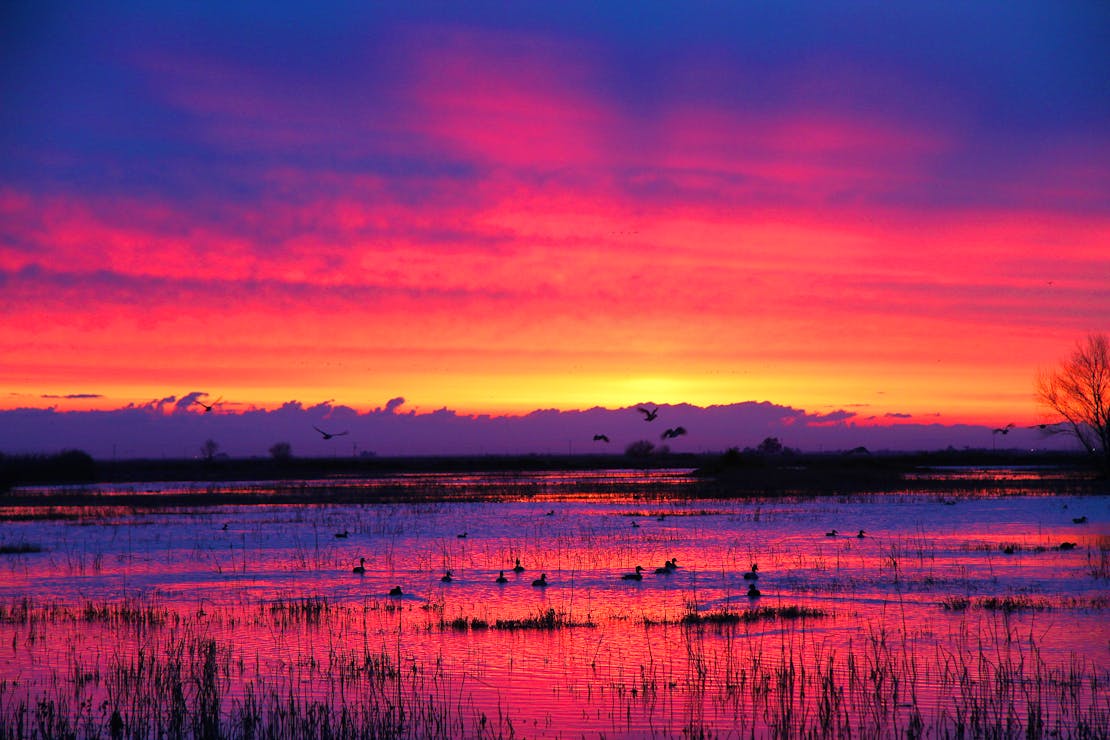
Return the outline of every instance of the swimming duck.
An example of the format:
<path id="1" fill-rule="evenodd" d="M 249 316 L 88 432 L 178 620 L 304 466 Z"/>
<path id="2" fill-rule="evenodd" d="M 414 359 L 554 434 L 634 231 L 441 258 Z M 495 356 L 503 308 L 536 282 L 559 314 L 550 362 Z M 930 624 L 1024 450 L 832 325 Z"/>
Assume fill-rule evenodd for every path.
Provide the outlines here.
<path id="1" fill-rule="evenodd" d="M 758 572 L 758 567 L 757 563 L 752 563 L 750 571 L 743 574 L 743 579 L 753 581 L 759 578 Z"/>
<path id="2" fill-rule="evenodd" d="M 642 573 L 643 569 L 642 566 L 637 565 L 634 573 L 626 573 L 621 576 L 622 580 L 635 581 L 642 581 Z"/>
<path id="3" fill-rule="evenodd" d="M 352 569 L 352 572 L 360 575 L 365 573 L 365 567 L 364 565 L 365 561 L 365 557 L 360 557 L 359 564 Z"/>
<path id="4" fill-rule="evenodd" d="M 1078 524 L 1082 524 L 1087 523 L 1088 519 L 1087 516 L 1083 516 L 1072 519 L 1073 523 Z"/>
<path id="5" fill-rule="evenodd" d="M 399 585 L 392 588 L 389 592 L 389 596 L 398 597 L 403 595 L 401 587 Z"/>
<path id="6" fill-rule="evenodd" d="M 835 529 L 833 529 L 828 532 L 824 533 L 826 537 L 835 537 L 838 535 L 838 531 Z"/>
<path id="7" fill-rule="evenodd" d="M 865 530 L 861 529 L 860 529 L 856 537 L 860 539 L 865 538 Z"/>
<path id="8" fill-rule="evenodd" d="M 540 578 L 533 581 L 531 586 L 538 587 L 545 587 L 549 585 L 546 579 L 546 574 L 542 573 Z"/>
<path id="9" fill-rule="evenodd" d="M 749 585 L 747 595 L 749 599 L 757 598 L 761 596 L 761 593 L 754 583 Z"/>
<path id="10" fill-rule="evenodd" d="M 444 576 L 441 577 L 441 581 L 448 583 L 452 581 L 452 574 L 450 570 L 446 570 Z"/>
<path id="11" fill-rule="evenodd" d="M 668 575 L 672 573 L 677 566 L 674 560 L 666 560 L 663 566 L 655 569 L 655 573 L 661 575 Z"/>
<path id="12" fill-rule="evenodd" d="M 522 566 L 519 557 L 515 561 L 515 565 L 512 570 L 516 573 L 521 573 L 526 569 Z"/>
<path id="13" fill-rule="evenodd" d="M 504 570 L 501 570 L 498 577 L 495 580 L 495 582 L 500 584 L 507 583 L 507 579 L 504 574 Z"/>
<path id="14" fill-rule="evenodd" d="M 343 530 L 345 531 L 335 533 L 334 537 L 338 539 L 343 539 L 348 538 L 349 534 L 348 530 Z"/>

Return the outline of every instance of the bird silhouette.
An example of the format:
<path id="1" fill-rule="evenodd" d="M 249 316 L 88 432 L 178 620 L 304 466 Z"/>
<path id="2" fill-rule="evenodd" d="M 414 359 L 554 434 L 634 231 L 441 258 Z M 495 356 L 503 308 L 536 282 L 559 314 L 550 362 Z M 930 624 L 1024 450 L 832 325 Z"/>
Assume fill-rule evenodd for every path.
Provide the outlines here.
<path id="1" fill-rule="evenodd" d="M 507 583 L 508 579 L 504 576 L 504 570 L 501 570 L 498 577 L 495 580 L 496 583 L 501 584 Z"/>
<path id="2" fill-rule="evenodd" d="M 452 582 L 452 573 L 450 570 L 446 570 L 444 576 L 441 577 L 441 581 L 447 583 Z"/>
<path id="3" fill-rule="evenodd" d="M 515 561 L 515 565 L 512 570 L 516 573 L 522 573 L 526 569 L 522 566 L 519 557 Z"/>
<path id="4" fill-rule="evenodd" d="M 313 427 L 317 432 L 321 434 L 324 440 L 329 440 L 335 437 L 343 436 L 349 433 L 347 430 L 337 433 L 329 433 L 324 431 L 313 425 Z"/>
<path id="5" fill-rule="evenodd" d="M 532 584 L 533 587 L 546 587 L 549 585 L 546 579 L 546 574 L 542 573 L 540 578 L 533 581 Z"/>
<path id="6" fill-rule="evenodd" d="M 747 593 L 748 598 L 751 599 L 759 598 L 761 595 L 761 593 L 754 583 L 750 583 Z"/>
<path id="7" fill-rule="evenodd" d="M 824 533 L 826 537 L 835 537 L 838 535 L 838 531 L 835 529 L 833 529 L 828 532 Z"/>
<path id="8" fill-rule="evenodd" d="M 335 533 L 334 537 L 340 539 L 344 539 L 348 538 L 349 534 L 348 530 L 343 530 L 345 531 Z"/>
<path id="9" fill-rule="evenodd" d="M 862 529 L 861 528 L 856 536 L 857 538 L 861 539 L 865 538 L 866 535 L 865 530 Z"/>
<path id="10" fill-rule="evenodd" d="M 399 585 L 392 588 L 389 592 L 389 596 L 398 597 L 402 596 L 403 594 L 401 587 Z"/>
<path id="11" fill-rule="evenodd" d="M 644 414 L 644 420 L 648 422 L 655 420 L 659 411 L 658 407 L 650 410 L 646 408 L 642 407 L 637 407 L 637 411 L 638 411 Z"/>
<path id="12" fill-rule="evenodd" d="M 595 434 L 593 437 L 593 441 L 601 441 L 606 443 L 610 443 L 610 438 L 604 434 Z"/>
<path id="13" fill-rule="evenodd" d="M 638 565 L 637 565 L 634 573 L 626 573 L 621 576 L 622 580 L 633 581 L 642 581 L 642 575 L 643 567 Z"/>
<path id="14" fill-rule="evenodd" d="M 458 539 L 464 539 L 468 537 L 468 533 L 467 532 L 463 532 L 456 535 Z"/>
<path id="15" fill-rule="evenodd" d="M 1010 423 L 1003 427 L 992 429 L 992 434 L 1000 434 L 1004 435 L 1008 434 L 1011 429 L 1016 425 L 1014 423 Z"/>
<path id="16" fill-rule="evenodd" d="M 222 396 L 210 404 L 206 404 L 198 399 L 194 399 L 194 403 L 201 405 L 204 409 L 204 413 L 211 413 L 216 406 L 219 405 L 222 400 Z"/>
<path id="17" fill-rule="evenodd" d="M 673 559 L 665 561 L 664 565 L 654 570 L 655 574 L 662 575 L 670 575 L 677 566 Z"/>
<path id="18" fill-rule="evenodd" d="M 353 568 L 352 572 L 360 575 L 365 573 L 365 567 L 364 565 L 365 561 L 365 557 L 360 557 L 359 561 L 359 565 Z"/>
<path id="19" fill-rule="evenodd" d="M 662 439 L 673 439 L 688 433 L 683 426 L 679 426 L 674 428 L 669 428 L 664 431 L 661 436 Z"/>
<path id="20" fill-rule="evenodd" d="M 743 579 L 753 581 L 759 578 L 758 572 L 758 567 L 757 563 L 752 563 L 750 571 L 743 574 Z"/>
<path id="21" fill-rule="evenodd" d="M 1080 517 L 1072 519 L 1073 523 L 1078 524 L 1084 524 L 1088 522 L 1088 519 L 1086 515 Z"/>

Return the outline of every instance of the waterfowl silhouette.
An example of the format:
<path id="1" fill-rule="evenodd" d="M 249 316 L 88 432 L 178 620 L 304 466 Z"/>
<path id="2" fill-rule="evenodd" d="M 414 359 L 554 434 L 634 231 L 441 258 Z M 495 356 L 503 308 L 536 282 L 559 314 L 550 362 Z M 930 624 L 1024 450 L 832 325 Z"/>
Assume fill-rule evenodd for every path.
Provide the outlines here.
<path id="1" fill-rule="evenodd" d="M 1015 423 L 1010 423 L 1002 427 L 993 429 L 991 434 L 998 434 L 1007 435 L 1011 429 L 1015 427 Z"/>
<path id="2" fill-rule="evenodd" d="M 826 537 L 834 537 L 838 536 L 838 531 L 835 529 L 833 529 L 828 532 L 824 533 Z"/>
<path id="3" fill-rule="evenodd" d="M 522 566 L 519 558 L 516 558 L 515 565 L 512 570 L 516 573 L 522 573 L 526 569 Z"/>
<path id="4" fill-rule="evenodd" d="M 758 572 L 758 567 L 757 563 L 752 563 L 750 571 L 743 574 L 743 579 L 753 581 L 759 578 Z"/>
<path id="5" fill-rule="evenodd" d="M 452 581 L 452 573 L 450 570 L 446 570 L 444 576 L 441 577 L 441 581 L 448 583 Z"/>
<path id="6" fill-rule="evenodd" d="M 457 538 L 462 539 L 463 539 L 467 538 L 468 534 L 467 532 L 464 532 L 457 534 Z"/>
<path id="7" fill-rule="evenodd" d="M 673 439 L 688 433 L 683 426 L 679 426 L 674 428 L 669 428 L 664 431 L 661 436 L 662 439 Z"/>
<path id="8" fill-rule="evenodd" d="M 658 521 L 664 521 L 666 516 L 665 514 L 661 514 L 655 519 Z"/>
<path id="9" fill-rule="evenodd" d="M 211 413 L 214 408 L 222 402 L 222 396 L 215 401 L 210 404 L 206 404 L 202 402 L 198 399 L 194 399 L 194 403 L 201 405 L 204 409 L 205 414 Z"/>
<path id="10" fill-rule="evenodd" d="M 545 516 L 554 516 L 555 514 L 555 510 L 553 509 L 546 512 Z"/>
<path id="11" fill-rule="evenodd" d="M 761 596 L 761 593 L 754 583 L 749 585 L 747 593 L 748 598 L 751 599 L 757 598 Z"/>
<path id="12" fill-rule="evenodd" d="M 1086 524 L 1088 519 L 1086 515 L 1080 517 L 1072 519 L 1073 523 L 1078 524 Z"/>
<path id="13" fill-rule="evenodd" d="M 508 579 L 504 576 L 504 570 L 501 570 L 498 577 L 495 580 L 496 583 L 502 584 L 507 583 Z"/>
<path id="14" fill-rule="evenodd" d="M 1057 549 L 1061 551 L 1067 551 L 1075 549 L 1078 543 L 1066 541 L 1060 544 Z"/>
<path id="15" fill-rule="evenodd" d="M 631 526 L 634 528 L 640 528 L 640 525 L 634 520 L 633 519 Z"/>
<path id="16" fill-rule="evenodd" d="M 642 573 L 644 567 L 637 565 L 634 573 L 626 573 L 621 576 L 622 580 L 633 581 L 642 581 Z"/>
<path id="17" fill-rule="evenodd" d="M 610 438 L 604 434 L 595 434 L 593 437 L 593 441 L 601 441 L 606 443 L 610 443 Z"/>
<path id="18" fill-rule="evenodd" d="M 652 421 L 657 418 L 658 411 L 658 407 L 651 410 L 649 410 L 643 407 L 637 407 L 637 411 L 638 411 L 644 414 L 644 420 L 648 422 Z"/>
<path id="19" fill-rule="evenodd" d="M 353 568 L 352 572 L 360 575 L 365 573 L 365 567 L 364 565 L 365 561 L 365 557 L 360 557 L 359 561 L 359 565 Z"/>
<path id="20" fill-rule="evenodd" d="M 228 529 L 228 523 L 224 523 L 222 526 L 222 530 L 225 531 Z"/>
<path id="21" fill-rule="evenodd" d="M 662 575 L 670 575 L 674 570 L 677 566 L 673 560 L 666 560 L 664 565 L 660 567 L 655 569 L 655 574 Z"/>
<path id="22" fill-rule="evenodd" d="M 313 425 L 313 429 L 322 435 L 324 440 L 329 440 L 335 437 L 337 437 L 346 435 L 350 432 L 347 430 L 337 433 L 332 433 L 326 432 Z"/>
<path id="23" fill-rule="evenodd" d="M 866 534 L 865 535 L 865 530 L 861 529 L 860 529 L 856 537 L 860 539 L 865 538 Z"/>
<path id="24" fill-rule="evenodd" d="M 343 539 L 348 538 L 349 534 L 348 530 L 343 530 L 345 531 L 335 533 L 334 537 L 339 539 Z"/>
<path id="25" fill-rule="evenodd" d="M 546 579 L 546 574 L 542 573 L 539 579 L 534 580 L 532 583 L 532 587 L 546 587 L 549 585 Z"/>
<path id="26" fill-rule="evenodd" d="M 392 588 L 389 592 L 389 596 L 398 597 L 404 595 L 401 588 L 399 585 Z"/>

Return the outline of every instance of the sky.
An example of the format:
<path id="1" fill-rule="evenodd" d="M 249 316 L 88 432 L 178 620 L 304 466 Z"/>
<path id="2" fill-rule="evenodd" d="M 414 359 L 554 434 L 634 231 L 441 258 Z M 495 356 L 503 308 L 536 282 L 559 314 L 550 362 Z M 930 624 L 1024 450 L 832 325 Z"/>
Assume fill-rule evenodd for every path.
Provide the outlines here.
<path id="1" fill-rule="evenodd" d="M 343 3 L 8 3 L 0 14 L 0 410 L 11 422 L 0 449 L 24 448 L 17 414 L 122 421 L 130 410 L 167 417 L 204 412 L 181 398 L 221 402 L 213 415 L 251 419 L 285 408 L 346 410 L 369 417 L 399 397 L 408 415 L 523 417 L 535 411 L 623 410 L 635 422 L 637 403 L 708 409 L 755 402 L 856 426 L 1032 425 L 1046 419 L 1032 392 L 1036 374 L 1063 359 L 1088 332 L 1110 330 L 1110 14 L 1102 2 L 929 2 Z"/>

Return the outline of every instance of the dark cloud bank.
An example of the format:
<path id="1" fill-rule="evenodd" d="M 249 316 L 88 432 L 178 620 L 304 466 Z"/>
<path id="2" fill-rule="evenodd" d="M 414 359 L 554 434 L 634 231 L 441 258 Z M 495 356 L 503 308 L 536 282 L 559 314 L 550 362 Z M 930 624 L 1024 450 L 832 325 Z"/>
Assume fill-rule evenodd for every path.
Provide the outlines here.
<path id="1" fill-rule="evenodd" d="M 462 415 L 447 409 L 424 413 L 403 410 L 404 398 L 390 399 L 385 407 L 363 413 L 331 402 L 308 407 L 294 401 L 273 410 L 223 411 L 205 413 L 192 401 L 202 394 L 192 393 L 116 410 L 68 412 L 51 409 L 19 409 L 0 411 L 0 452 L 12 454 L 50 452 L 77 447 L 99 458 L 197 457 L 204 440 L 214 439 L 232 457 L 264 456 L 276 442 L 288 442 L 297 456 L 351 455 L 371 452 L 381 456 L 620 452 L 631 442 L 645 438 L 659 444 L 664 430 L 681 424 L 689 433 L 665 443 L 676 452 L 712 452 L 754 446 L 768 436 L 778 437 L 785 445 L 807 451 L 838 451 L 864 446 L 871 450 L 934 450 L 948 447 L 1042 449 L 1068 448 L 1067 438 L 1047 437 L 1035 430 L 1015 429 L 1005 436 L 993 434 L 990 427 L 906 421 L 896 424 L 878 424 L 845 410 L 822 415 L 766 402 L 747 402 L 720 406 L 662 405 L 657 420 L 647 423 L 634 407 L 575 411 L 541 410 L 518 416 Z M 326 440 L 314 428 L 345 435 Z M 593 441 L 593 435 L 604 433 L 612 440 L 609 444 Z"/>

